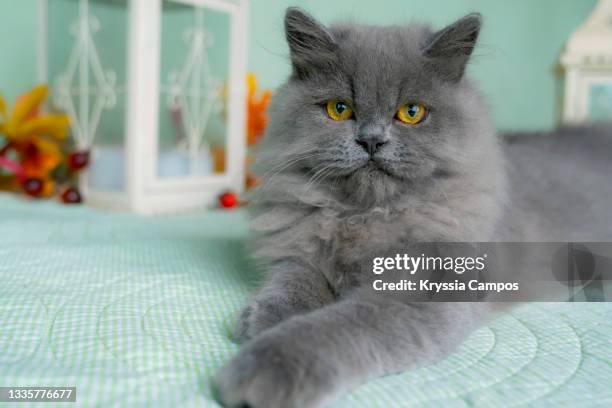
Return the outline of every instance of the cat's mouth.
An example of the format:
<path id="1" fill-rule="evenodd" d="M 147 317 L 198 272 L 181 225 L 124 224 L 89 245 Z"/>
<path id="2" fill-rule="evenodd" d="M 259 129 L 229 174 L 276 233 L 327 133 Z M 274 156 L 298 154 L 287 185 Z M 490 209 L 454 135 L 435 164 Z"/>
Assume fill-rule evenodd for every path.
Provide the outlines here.
<path id="1" fill-rule="evenodd" d="M 376 172 L 381 173 L 389 177 L 396 178 L 396 176 L 389 170 L 384 161 L 375 158 L 371 158 L 365 162 L 361 168 L 369 172 Z"/>

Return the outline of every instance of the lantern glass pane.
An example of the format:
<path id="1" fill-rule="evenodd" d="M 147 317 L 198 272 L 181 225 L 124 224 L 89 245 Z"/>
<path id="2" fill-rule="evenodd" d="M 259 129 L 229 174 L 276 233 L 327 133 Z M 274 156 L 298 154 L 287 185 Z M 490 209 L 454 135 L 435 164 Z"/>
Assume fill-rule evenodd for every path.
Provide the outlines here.
<path id="1" fill-rule="evenodd" d="M 163 2 L 161 22 L 160 100 L 158 146 L 157 176 L 161 178 L 194 177 L 208 176 L 225 172 L 227 129 L 227 84 L 229 61 L 229 43 L 230 17 L 227 13 L 207 8 L 190 6 L 167 0 Z"/>
<path id="2" fill-rule="evenodd" d="M 589 119 L 595 121 L 612 121 L 612 77 L 608 83 L 597 83 L 590 86 L 589 99 Z"/>
<path id="3" fill-rule="evenodd" d="M 125 186 L 125 153 L 124 149 L 126 64 L 127 46 L 127 0 L 48 0 L 48 75 L 54 108 L 68 113 L 71 118 L 71 135 L 77 149 L 90 151 L 90 166 L 87 173 L 88 185 L 92 188 L 106 190 L 123 190 Z"/>

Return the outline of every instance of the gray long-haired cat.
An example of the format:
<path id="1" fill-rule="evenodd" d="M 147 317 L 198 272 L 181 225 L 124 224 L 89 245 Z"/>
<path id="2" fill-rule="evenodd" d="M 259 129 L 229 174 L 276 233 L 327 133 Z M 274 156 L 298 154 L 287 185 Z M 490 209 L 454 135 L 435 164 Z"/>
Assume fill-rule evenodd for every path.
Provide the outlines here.
<path id="1" fill-rule="evenodd" d="M 470 303 L 418 303 L 377 295 L 364 287 L 371 274 L 371 254 L 400 252 L 413 242 L 525 240 L 529 232 L 523 225 L 548 233 L 539 238 L 585 239 L 578 229 L 553 229 L 554 220 L 573 210 L 571 196 L 556 196 L 552 190 L 540 201 L 532 199 L 543 189 L 554 190 L 541 174 L 529 174 L 528 163 L 539 159 L 550 177 L 558 174 L 554 166 L 568 157 L 562 147 L 556 155 L 524 152 L 552 150 L 543 141 L 539 150 L 524 149 L 519 141 L 510 150 L 527 159 L 507 175 L 503 151 L 481 97 L 464 73 L 479 34 L 481 15 L 472 14 L 437 32 L 420 25 L 381 27 L 353 25 L 323 26 L 300 9 L 288 9 L 285 24 L 293 68 L 291 77 L 274 98 L 266 141 L 262 148 L 269 167 L 260 190 L 253 227 L 259 233 L 257 253 L 269 267 L 268 281 L 239 318 L 238 337 L 247 341 L 237 356 L 219 373 L 216 383 L 219 400 L 226 406 L 270 408 L 320 407 L 369 378 L 397 372 L 444 357 L 491 314 L 490 305 Z M 592 150 L 572 156 L 596 183 L 608 161 L 594 160 Z M 508 204 L 514 182 L 527 185 L 534 176 L 538 181 L 519 195 L 522 204 Z M 611 238 L 609 223 L 592 236 Z M 596 217 L 596 208 L 581 209 L 581 214 Z M 604 187 L 607 203 L 612 202 L 612 187 Z M 523 206 L 534 206 L 529 219 Z M 533 228 L 540 219 L 547 225 Z M 581 197 L 576 187 L 573 196 Z"/>

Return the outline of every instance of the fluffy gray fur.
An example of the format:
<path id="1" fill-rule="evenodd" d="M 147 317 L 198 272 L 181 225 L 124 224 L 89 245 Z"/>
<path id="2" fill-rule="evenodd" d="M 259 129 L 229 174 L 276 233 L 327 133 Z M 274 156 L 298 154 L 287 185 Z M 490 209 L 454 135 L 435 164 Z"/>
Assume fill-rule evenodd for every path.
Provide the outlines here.
<path id="1" fill-rule="evenodd" d="M 437 32 L 424 25 L 384 27 L 345 25 L 325 27 L 301 10 L 288 9 L 285 22 L 293 69 L 292 77 L 278 90 L 271 107 L 271 120 L 262 151 L 267 170 L 255 199 L 253 229 L 258 233 L 256 253 L 270 269 L 266 283 L 240 317 L 236 336 L 247 343 L 215 380 L 219 399 L 225 406 L 266 408 L 321 407 L 365 380 L 441 359 L 492 314 L 488 305 L 468 303 L 420 303 L 372 294 L 363 283 L 370 278 L 372 254 L 401 253 L 414 242 L 517 240 L 559 238 L 564 231 L 553 228 L 554 220 L 573 207 L 563 195 L 554 202 L 536 198 L 540 188 L 555 189 L 543 177 L 558 175 L 554 167 L 565 158 L 560 150 L 555 165 L 547 152 L 557 146 L 542 139 L 534 150 L 520 140 L 508 146 L 512 156 L 522 157 L 524 162 L 507 173 L 503 150 L 481 96 L 464 72 L 481 26 L 481 15 L 472 14 Z M 408 126 L 393 118 L 402 103 L 422 102 L 431 109 L 428 118 L 417 126 Z M 351 103 L 356 114 L 352 120 L 334 122 L 325 114 L 324 103 L 337 98 Z M 355 142 L 360 138 L 375 138 L 382 146 L 372 155 Z M 513 183 L 534 185 L 516 196 L 522 204 L 508 205 Z M 538 173 L 524 174 L 541 157 L 548 157 Z M 525 214 L 535 199 L 537 209 L 529 219 Z M 612 188 L 607 185 L 607 201 L 612 203 Z M 600 228 L 611 239 L 609 225 Z M 559 211 L 548 214 L 551 203 Z M 541 218 L 546 226 L 533 227 Z M 585 218 L 594 208 L 582 211 Z"/>

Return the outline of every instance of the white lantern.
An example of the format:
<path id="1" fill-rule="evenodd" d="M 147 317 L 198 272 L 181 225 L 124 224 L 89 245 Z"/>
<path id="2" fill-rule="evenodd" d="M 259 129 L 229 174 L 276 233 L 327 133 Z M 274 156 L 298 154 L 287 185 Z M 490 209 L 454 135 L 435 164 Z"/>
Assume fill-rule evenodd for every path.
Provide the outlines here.
<path id="1" fill-rule="evenodd" d="M 247 0 L 40 0 L 40 80 L 50 84 L 54 106 L 71 116 L 71 131 L 77 147 L 91 151 L 91 167 L 82 178 L 82 187 L 87 203 L 113 209 L 124 209 L 146 214 L 178 211 L 212 205 L 221 192 L 228 190 L 240 193 L 244 184 L 246 98 L 246 40 Z"/>
<path id="2" fill-rule="evenodd" d="M 589 18 L 569 39 L 561 59 L 561 65 L 564 69 L 565 75 L 562 122 L 572 124 L 588 121 L 612 120 L 612 0 L 599 0 Z"/>

